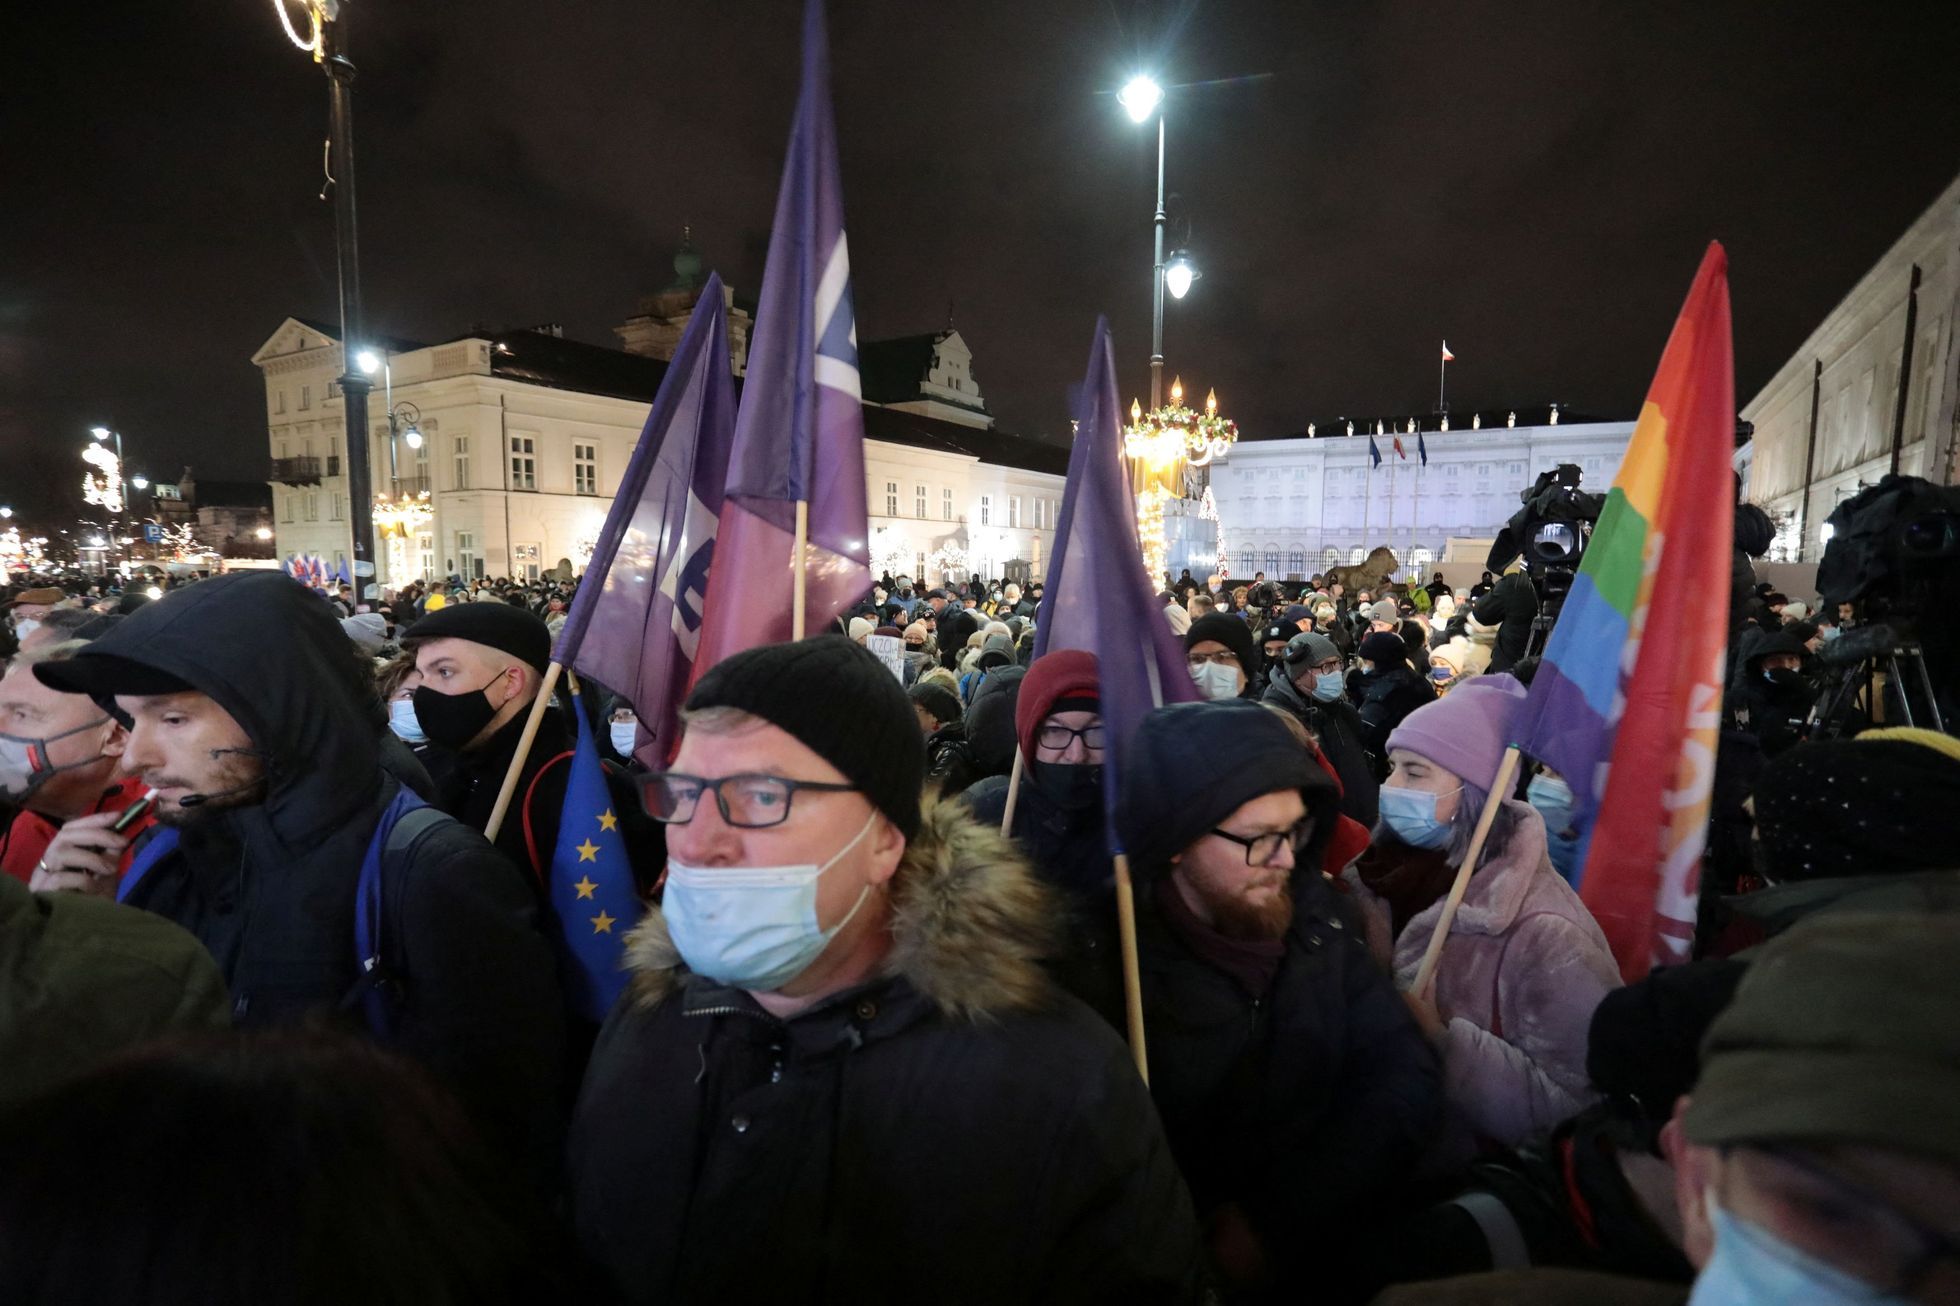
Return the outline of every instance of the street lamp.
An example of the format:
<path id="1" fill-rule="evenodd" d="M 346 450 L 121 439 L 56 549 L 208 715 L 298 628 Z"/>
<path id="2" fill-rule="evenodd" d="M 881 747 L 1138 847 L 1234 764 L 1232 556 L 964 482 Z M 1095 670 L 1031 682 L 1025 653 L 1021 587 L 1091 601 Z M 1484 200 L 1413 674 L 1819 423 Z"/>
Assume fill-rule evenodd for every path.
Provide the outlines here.
<path id="1" fill-rule="evenodd" d="M 1201 273 L 1185 252 L 1179 251 L 1172 255 L 1164 270 L 1165 285 L 1173 297 L 1180 300 L 1187 294 L 1193 282 L 1201 277 Z"/>
<path id="2" fill-rule="evenodd" d="M 1167 265 L 1165 250 L 1165 116 L 1161 110 L 1165 92 L 1153 78 L 1139 73 L 1124 86 L 1117 97 L 1133 122 L 1141 124 L 1155 114 L 1158 122 L 1156 204 L 1153 221 L 1154 245 L 1152 300 L 1151 410 L 1156 410 L 1162 403 L 1163 327 L 1163 294 L 1168 284 L 1173 296 L 1181 299 L 1198 275 L 1188 258 L 1180 254 L 1174 265 Z"/>
<path id="3" fill-rule="evenodd" d="M 130 483 L 135 490 L 140 491 L 146 490 L 150 484 L 148 478 L 142 474 L 138 474 L 132 478 Z"/>

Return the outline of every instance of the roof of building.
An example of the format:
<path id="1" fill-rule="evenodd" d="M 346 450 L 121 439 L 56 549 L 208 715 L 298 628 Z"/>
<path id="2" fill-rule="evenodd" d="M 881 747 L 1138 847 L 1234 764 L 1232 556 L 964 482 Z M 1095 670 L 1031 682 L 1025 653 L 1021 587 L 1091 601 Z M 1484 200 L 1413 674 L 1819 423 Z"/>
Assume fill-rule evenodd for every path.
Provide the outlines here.
<path id="1" fill-rule="evenodd" d="M 1517 427 L 1542 427 L 1554 424 L 1552 413 L 1556 410 L 1556 424 L 1573 425 L 1624 420 L 1584 413 L 1562 405 L 1540 404 L 1513 409 L 1495 408 L 1455 411 L 1448 414 L 1449 428 L 1452 433 L 1473 429 L 1474 420 L 1480 418 L 1482 429 L 1504 428 L 1514 411 Z M 1382 426 L 1382 438 L 1409 434 L 1412 420 L 1417 432 L 1437 432 L 1442 430 L 1443 415 L 1430 412 L 1415 414 L 1353 416 L 1345 415 L 1315 421 L 1312 425 L 1316 437 L 1345 436 L 1348 422 L 1352 422 L 1357 436 L 1374 434 L 1377 422 Z M 1240 435 L 1241 442 L 1308 438 L 1308 429 L 1304 427 L 1297 430 Z"/>
<path id="2" fill-rule="evenodd" d="M 380 345 L 391 353 L 404 353 L 426 348 L 428 343 L 406 338 L 369 333 L 370 343 Z M 336 342 L 340 339 L 340 324 L 295 315 L 292 319 Z"/>
<path id="3" fill-rule="evenodd" d="M 194 476 L 190 478 L 192 486 L 192 502 L 196 508 L 234 508 L 271 509 L 272 493 L 268 482 L 258 481 L 218 480 Z"/>
<path id="4" fill-rule="evenodd" d="M 905 402 L 926 398 L 921 387 L 932 368 L 938 346 L 954 333 L 950 327 L 936 332 L 864 342 L 859 346 L 859 365 L 861 392 L 867 402 L 878 404 Z M 933 401 L 982 413 L 986 412 L 984 401 L 975 396 L 969 398 L 937 392 L 928 397 Z"/>
<path id="5" fill-rule="evenodd" d="M 473 337 L 492 341 L 491 363 L 493 376 L 536 385 L 651 403 L 670 365 L 664 361 L 529 330 L 475 333 Z"/>
<path id="6" fill-rule="evenodd" d="M 1065 476 L 1070 452 L 1067 447 L 1028 437 L 931 418 L 915 413 L 866 405 L 864 409 L 865 437 L 908 446 L 975 457 L 985 463 Z"/>

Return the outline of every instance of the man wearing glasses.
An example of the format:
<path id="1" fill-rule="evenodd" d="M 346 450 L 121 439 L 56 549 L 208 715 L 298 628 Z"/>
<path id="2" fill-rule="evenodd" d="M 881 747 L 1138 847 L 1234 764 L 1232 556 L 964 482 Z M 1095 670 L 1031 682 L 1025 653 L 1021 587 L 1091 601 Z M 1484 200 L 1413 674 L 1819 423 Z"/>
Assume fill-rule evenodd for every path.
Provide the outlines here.
<path id="1" fill-rule="evenodd" d="M 1960 919 L 1948 914 L 1820 913 L 1754 953 L 1737 992 L 1703 1041 L 1701 1076 L 1662 1136 L 1673 1164 L 1684 1251 L 1700 1269 L 1690 1303 L 1960 1303 L 1960 1019 L 1952 968 L 1960 949 Z"/>
<path id="2" fill-rule="evenodd" d="M 923 739 L 905 691 L 874 656 L 839 636 L 749 649 L 714 666 L 689 695 L 673 769 L 643 780 L 646 809 L 668 827 L 665 898 L 628 943 L 633 982 L 600 1032 L 568 1146 L 574 1229 L 628 1301 L 801 1301 L 844 1293 L 869 1301 L 1185 1301 L 1197 1292 L 1200 1258 L 1192 1209 L 1143 1085 L 1116 1035 L 1044 974 L 1057 906 L 1007 842 L 948 800 L 922 809 Z"/>
<path id="3" fill-rule="evenodd" d="M 1152 1089 L 1173 1150 L 1189 1181 L 1213 1256 L 1236 1289 L 1311 1283 L 1339 1300 L 1343 1253 L 1407 1184 L 1442 1115 L 1440 1063 L 1318 867 L 1337 817 L 1336 788 L 1273 709 L 1248 702 L 1211 702 L 1164 707 L 1147 716 L 1125 751 L 1117 821 L 1138 879 L 1139 951 Z"/>
<path id="4" fill-rule="evenodd" d="M 1286 711 L 1302 723 L 1313 736 L 1336 773 L 1341 784 L 1340 811 L 1371 830 L 1378 818 L 1379 762 L 1367 752 L 1361 718 L 1345 697 L 1346 660 L 1331 639 L 1313 631 L 1292 636 L 1279 660 L 1269 670 L 1261 701 Z"/>

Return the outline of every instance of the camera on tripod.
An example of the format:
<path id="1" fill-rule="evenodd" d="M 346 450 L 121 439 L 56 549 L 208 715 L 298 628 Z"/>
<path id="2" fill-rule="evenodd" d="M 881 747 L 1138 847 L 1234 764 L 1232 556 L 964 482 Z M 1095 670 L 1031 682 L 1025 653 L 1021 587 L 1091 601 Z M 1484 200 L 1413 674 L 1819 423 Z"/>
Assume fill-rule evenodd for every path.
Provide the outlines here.
<path id="1" fill-rule="evenodd" d="M 1531 486 L 1520 492 L 1521 508 L 1498 533 L 1485 565 L 1493 572 L 1500 572 L 1519 558 L 1539 591 L 1541 605 L 1540 620 L 1549 628 L 1569 590 L 1604 503 L 1604 496 L 1580 491 L 1581 470 L 1577 464 L 1563 463 L 1539 475 Z"/>

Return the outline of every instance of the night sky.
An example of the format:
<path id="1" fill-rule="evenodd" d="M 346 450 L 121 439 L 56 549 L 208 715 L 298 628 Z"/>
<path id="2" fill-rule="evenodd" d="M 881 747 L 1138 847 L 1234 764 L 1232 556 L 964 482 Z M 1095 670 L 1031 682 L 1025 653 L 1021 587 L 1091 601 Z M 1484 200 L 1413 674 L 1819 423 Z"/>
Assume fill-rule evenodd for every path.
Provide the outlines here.
<path id="1" fill-rule="evenodd" d="M 1588 413 L 1633 415 L 1706 241 L 1723 239 L 1731 257 L 1740 400 L 1746 400 L 1960 169 L 1960 98 L 1951 87 L 1960 5 L 1792 3 L 1129 3 L 1124 0 L 831 0 L 835 96 L 861 340 L 957 324 L 974 350 L 976 375 L 1003 427 L 1058 439 L 1098 312 L 1113 320 L 1125 397 L 1146 390 L 1154 132 L 1130 124 L 1112 94 L 1139 67 L 1167 81 L 1172 216 L 1204 271 L 1190 298 L 1167 309 L 1167 365 L 1256 435 L 1301 431 L 1308 420 L 1427 410 L 1434 402 L 1439 339 L 1451 342 L 1453 409 L 1561 402 Z M 319 201 L 326 79 L 282 34 L 270 0 L 159 4 L 34 4 L 10 16 L 10 75 L 0 100 L 0 501 L 49 521 L 78 487 L 87 426 L 105 421 L 125 433 L 131 470 L 168 480 L 187 462 L 207 477 L 262 478 L 267 455 L 260 376 L 247 359 L 288 314 L 336 320 L 331 209 Z M 560 321 L 570 337 L 607 345 L 640 296 L 664 285 L 683 222 L 708 262 L 746 296 L 756 292 L 796 85 L 800 0 L 676 4 L 661 0 L 351 0 L 362 255 L 371 330 L 434 341 L 472 329 Z"/>

